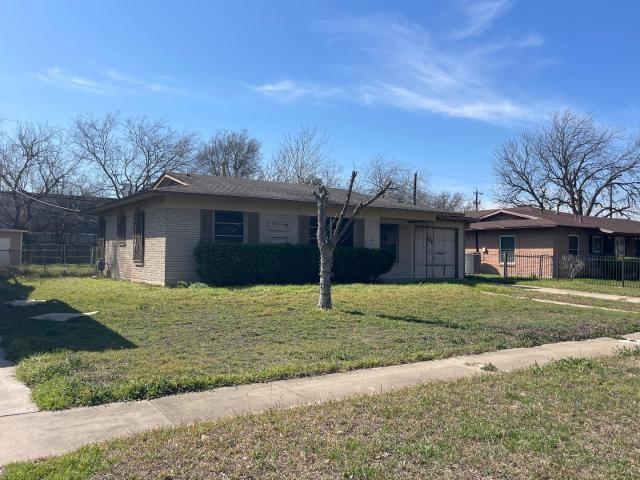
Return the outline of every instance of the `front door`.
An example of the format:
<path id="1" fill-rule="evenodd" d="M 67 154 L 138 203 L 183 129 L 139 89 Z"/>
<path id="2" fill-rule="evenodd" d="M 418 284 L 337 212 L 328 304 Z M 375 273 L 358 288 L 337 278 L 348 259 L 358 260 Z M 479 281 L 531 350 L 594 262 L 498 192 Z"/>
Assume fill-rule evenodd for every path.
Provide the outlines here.
<path id="1" fill-rule="evenodd" d="M 625 256 L 625 237 L 615 237 L 615 255 L 618 256 Z"/>

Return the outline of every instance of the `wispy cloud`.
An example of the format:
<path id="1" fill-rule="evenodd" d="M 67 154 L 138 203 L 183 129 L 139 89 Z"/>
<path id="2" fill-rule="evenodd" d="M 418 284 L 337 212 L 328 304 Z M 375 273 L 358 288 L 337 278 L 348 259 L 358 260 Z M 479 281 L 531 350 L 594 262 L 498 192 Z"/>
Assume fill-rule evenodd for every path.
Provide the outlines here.
<path id="1" fill-rule="evenodd" d="M 511 6 L 511 2 L 507 0 L 466 0 L 462 5 L 462 12 L 467 18 L 468 24 L 464 27 L 453 32 L 452 36 L 455 38 L 463 38 L 480 35 L 488 29 L 495 20 L 506 12 Z"/>
<path id="2" fill-rule="evenodd" d="M 95 72 L 92 78 L 70 73 L 59 67 L 50 67 L 45 72 L 36 74 L 36 78 L 46 83 L 57 86 L 76 89 L 99 95 L 112 96 L 123 94 L 149 93 L 170 95 L 201 99 L 206 99 L 207 97 L 186 89 L 180 88 L 170 83 L 167 77 L 159 76 L 154 80 L 146 80 L 127 75 L 112 69 L 105 71 L 99 70 Z"/>
<path id="3" fill-rule="evenodd" d="M 250 88 L 261 94 L 288 102 L 321 97 L 334 100 L 359 102 L 370 106 L 385 105 L 413 111 L 423 111 L 448 116 L 502 124 L 536 120 L 547 114 L 553 107 L 537 99 L 529 98 L 514 90 L 513 70 L 522 65 L 523 50 L 535 48 L 543 44 L 543 38 L 536 34 L 505 36 L 468 46 L 466 41 L 435 37 L 430 31 L 397 15 L 374 15 L 367 17 L 345 19 L 322 26 L 342 41 L 351 41 L 363 51 L 365 66 L 350 71 L 351 75 L 342 85 L 333 86 L 310 82 L 300 83 L 290 79 Z M 506 72 L 509 76 L 508 82 L 501 80 Z M 487 13 L 484 17 L 486 28 L 489 17 Z"/>
<path id="4" fill-rule="evenodd" d="M 46 83 L 53 85 L 68 87 L 81 90 L 95 94 L 109 96 L 115 93 L 114 89 L 106 83 L 97 80 L 91 79 L 78 75 L 67 73 L 64 69 L 57 67 L 50 67 L 45 72 L 36 74 L 36 78 Z"/>
<path id="5" fill-rule="evenodd" d="M 249 88 L 256 92 L 286 103 L 294 101 L 303 98 L 319 100 L 331 97 L 337 97 L 344 93 L 343 88 L 326 86 L 310 82 L 299 82 L 287 79 L 283 79 L 275 82 L 256 85 L 248 85 Z"/>

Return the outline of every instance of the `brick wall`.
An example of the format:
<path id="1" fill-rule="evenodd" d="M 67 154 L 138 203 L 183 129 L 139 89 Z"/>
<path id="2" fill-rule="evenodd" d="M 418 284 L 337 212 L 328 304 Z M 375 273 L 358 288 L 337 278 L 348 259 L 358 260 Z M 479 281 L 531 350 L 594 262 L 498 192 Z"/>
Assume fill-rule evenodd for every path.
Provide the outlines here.
<path id="1" fill-rule="evenodd" d="M 163 199 L 153 199 L 145 202 L 141 202 L 110 212 L 104 216 L 106 222 L 105 257 L 106 269 L 114 279 L 126 279 L 138 282 L 161 285 L 165 285 L 165 239 L 166 211 Z M 145 246 L 143 262 L 133 262 L 133 219 L 136 209 L 141 209 L 145 211 Z M 117 236 L 117 217 L 122 214 L 126 215 L 126 237 L 124 241 L 118 241 Z"/>

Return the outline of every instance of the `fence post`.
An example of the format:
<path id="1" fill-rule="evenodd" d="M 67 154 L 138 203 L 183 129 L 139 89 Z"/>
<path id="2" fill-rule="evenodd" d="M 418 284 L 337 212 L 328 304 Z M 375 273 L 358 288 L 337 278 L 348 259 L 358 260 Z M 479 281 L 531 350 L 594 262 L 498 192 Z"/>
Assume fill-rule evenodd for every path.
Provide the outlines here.
<path id="1" fill-rule="evenodd" d="M 504 252 L 503 261 L 503 278 L 505 278 L 505 280 L 508 276 L 508 259 L 507 261 L 508 256 L 508 252 Z"/>
<path id="2" fill-rule="evenodd" d="M 625 258 L 623 257 L 621 257 L 621 287 L 624 287 L 625 285 Z"/>

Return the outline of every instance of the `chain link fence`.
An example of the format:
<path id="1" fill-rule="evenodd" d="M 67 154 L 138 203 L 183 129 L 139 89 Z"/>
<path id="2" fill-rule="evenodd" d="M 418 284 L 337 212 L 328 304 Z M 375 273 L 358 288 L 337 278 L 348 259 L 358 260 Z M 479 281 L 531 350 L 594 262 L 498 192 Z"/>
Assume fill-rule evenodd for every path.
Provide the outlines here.
<path id="1" fill-rule="evenodd" d="M 0 270 L 13 274 L 40 276 L 88 276 L 96 274 L 96 256 L 97 250 L 95 245 L 87 244 L 48 244 L 24 244 L 22 250 L 0 250 Z"/>

